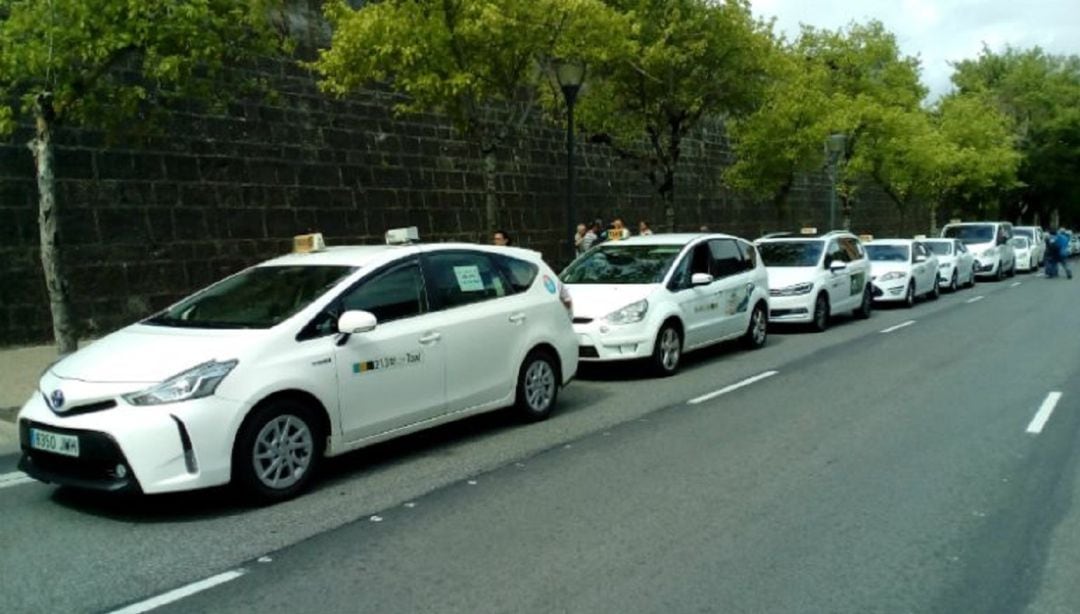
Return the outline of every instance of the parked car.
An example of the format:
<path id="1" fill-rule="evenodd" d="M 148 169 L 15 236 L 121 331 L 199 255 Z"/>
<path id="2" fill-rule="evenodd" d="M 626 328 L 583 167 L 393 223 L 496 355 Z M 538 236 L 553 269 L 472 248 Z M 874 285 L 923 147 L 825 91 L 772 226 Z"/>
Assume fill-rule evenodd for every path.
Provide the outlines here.
<path id="1" fill-rule="evenodd" d="M 875 239 L 865 245 L 871 266 L 874 300 L 882 302 L 902 302 L 908 307 L 913 306 L 918 296 L 926 296 L 935 300 L 939 295 L 939 263 L 935 255 L 921 241 L 908 239 Z"/>
<path id="2" fill-rule="evenodd" d="M 1046 247 L 1045 244 L 1046 238 L 1046 234 L 1043 229 L 1037 226 L 1017 226 L 1013 228 L 1014 236 L 1027 238 L 1030 244 L 1036 269 L 1044 264 Z"/>
<path id="3" fill-rule="evenodd" d="M 753 244 L 726 234 L 654 234 L 598 245 L 576 259 L 560 274 L 572 300 L 574 328 L 580 339 L 580 360 L 590 362 L 647 359 L 658 375 L 672 375 L 680 366 L 683 353 L 740 337 L 748 348 L 760 348 L 766 343 L 769 302 L 768 276 Z"/>
<path id="4" fill-rule="evenodd" d="M 387 233 L 396 245 L 327 248 L 282 256 L 243 270 L 143 320 L 96 341 L 51 367 L 40 379 L 39 390 L 20 411 L 21 469 L 39 480 L 98 490 L 161 493 L 233 483 L 257 501 L 272 502 L 295 496 L 310 484 L 323 458 L 471 415 L 511 405 L 527 420 L 543 419 L 555 408 L 559 389 L 575 375 L 579 358 L 566 292 L 538 253 L 522 249 L 461 244 L 412 244 L 416 231 Z"/>
<path id="5" fill-rule="evenodd" d="M 921 242 L 937 257 L 939 264 L 939 287 L 955 292 L 960 286 L 969 287 L 974 285 L 976 277 L 974 262 L 974 257 L 961 241 L 954 239 L 926 239 Z"/>
<path id="6" fill-rule="evenodd" d="M 1010 240 L 1012 246 L 1015 254 L 1017 270 L 1023 272 L 1029 272 L 1037 269 L 1039 265 L 1037 261 L 1033 246 L 1027 237 L 1018 236 Z"/>
<path id="7" fill-rule="evenodd" d="M 941 232 L 941 237 L 959 239 L 975 255 L 976 275 L 995 278 L 999 280 L 1015 274 L 1016 269 L 1015 254 L 1009 241 L 1012 237 L 1012 225 L 1007 222 L 965 222 L 945 225 Z"/>
<path id="8" fill-rule="evenodd" d="M 775 235 L 755 241 L 768 271 L 771 300 L 769 318 L 774 322 L 808 323 L 817 331 L 827 330 L 831 317 L 851 313 L 860 318 L 868 318 L 872 310 L 872 292 L 870 284 L 870 265 L 860 239 L 849 232 L 837 231 L 820 234 L 810 230 L 800 234 Z"/>

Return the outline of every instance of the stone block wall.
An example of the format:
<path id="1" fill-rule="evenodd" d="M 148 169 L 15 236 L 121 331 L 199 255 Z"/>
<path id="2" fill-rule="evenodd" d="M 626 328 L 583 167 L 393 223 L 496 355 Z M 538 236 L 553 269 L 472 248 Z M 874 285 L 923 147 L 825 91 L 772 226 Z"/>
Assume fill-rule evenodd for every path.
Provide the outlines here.
<path id="1" fill-rule="evenodd" d="M 98 336 L 145 316 L 184 295 L 242 267 L 287 251 L 294 233 L 322 231 L 330 244 L 381 242 L 386 228 L 416 225 L 425 241 L 487 241 L 493 229 L 485 225 L 480 154 L 443 118 L 433 115 L 394 117 L 386 93 L 368 92 L 340 102 L 320 95 L 310 74 L 292 64 L 267 63 L 259 68 L 280 93 L 273 99 L 232 106 L 224 116 L 182 112 L 164 136 L 137 144 L 106 144 L 98 133 L 74 130 L 59 131 L 56 167 L 64 256 L 77 320 L 84 335 Z M 38 255 L 37 198 L 32 159 L 23 132 L 0 146 L 0 346 L 49 341 L 52 329 Z M 723 184 L 720 172 L 731 156 L 719 124 L 709 124 L 685 141 L 682 167 L 676 181 L 680 229 L 695 230 L 700 226 L 749 237 L 780 228 L 824 224 L 829 189 L 824 175 L 802 177 L 793 191 L 789 213 L 779 218 L 772 206 L 753 203 L 732 193 Z M 499 174 L 499 226 L 510 232 L 518 245 L 539 249 L 556 267 L 565 261 L 565 142 L 562 127 L 538 118 L 513 147 L 501 151 Z M 664 210 L 646 177 L 602 145 L 581 144 L 579 151 L 578 219 L 622 217 L 632 229 L 641 218 L 659 226 Z M 854 218 L 856 230 L 881 234 L 905 230 L 888 201 L 872 190 L 865 191 Z"/>

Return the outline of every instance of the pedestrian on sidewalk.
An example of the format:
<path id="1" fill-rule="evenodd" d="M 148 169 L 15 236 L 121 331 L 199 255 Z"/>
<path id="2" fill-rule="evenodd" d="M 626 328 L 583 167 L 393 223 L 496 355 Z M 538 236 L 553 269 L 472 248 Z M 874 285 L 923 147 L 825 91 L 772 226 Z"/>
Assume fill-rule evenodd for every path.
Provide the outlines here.
<path id="1" fill-rule="evenodd" d="M 1045 246 L 1044 265 L 1045 276 L 1048 278 L 1056 278 L 1058 274 L 1057 265 L 1057 245 L 1056 228 L 1050 227 L 1044 239 Z"/>
<path id="2" fill-rule="evenodd" d="M 583 253 L 588 249 L 585 245 L 586 238 L 588 235 L 588 227 L 583 223 L 577 224 L 576 232 L 574 236 L 574 246 L 575 256 L 581 255 Z M 595 234 L 593 239 L 595 242 Z"/>
<path id="3" fill-rule="evenodd" d="M 639 229 L 639 236 L 649 236 L 653 234 L 653 232 L 650 227 L 647 221 L 641 220 L 638 225 Z"/>
<path id="4" fill-rule="evenodd" d="M 1057 265 L 1064 270 L 1068 279 L 1072 279 L 1073 275 L 1067 261 L 1069 250 L 1070 239 L 1068 235 L 1059 229 L 1057 233 L 1055 242 L 1057 247 L 1056 252 Z"/>
<path id="5" fill-rule="evenodd" d="M 493 235 L 493 244 L 499 246 L 509 246 L 512 244 L 512 240 L 508 232 L 501 230 L 496 230 Z"/>

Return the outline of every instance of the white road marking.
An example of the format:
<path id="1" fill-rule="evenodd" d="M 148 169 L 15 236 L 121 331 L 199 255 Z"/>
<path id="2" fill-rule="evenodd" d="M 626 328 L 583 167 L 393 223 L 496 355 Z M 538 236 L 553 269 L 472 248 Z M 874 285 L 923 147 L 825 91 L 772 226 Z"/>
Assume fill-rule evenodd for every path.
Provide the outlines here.
<path id="1" fill-rule="evenodd" d="M 377 523 L 383 521 L 383 517 L 377 515 L 373 515 L 369 517 L 369 521 Z"/>
<path id="2" fill-rule="evenodd" d="M 910 320 L 884 329 L 879 332 L 882 333 L 890 333 L 912 325 L 917 322 L 914 320 Z"/>
<path id="3" fill-rule="evenodd" d="M 262 563 L 268 563 L 272 562 L 273 559 L 269 556 L 262 556 L 257 559 L 257 562 Z"/>
<path id="4" fill-rule="evenodd" d="M 971 304 L 979 301 L 984 299 L 986 297 L 982 295 L 980 295 L 971 298 L 964 302 Z"/>
<path id="5" fill-rule="evenodd" d="M 778 371 L 767 371 L 751 377 L 713 392 L 697 397 L 687 402 L 692 405 L 699 404 L 725 394 L 765 379 L 778 374 Z"/>
<path id="6" fill-rule="evenodd" d="M 1063 394 L 1061 392 L 1054 391 L 1049 393 L 1025 431 L 1028 433 L 1035 434 L 1040 434 Z"/>
<path id="7" fill-rule="evenodd" d="M 1009 286 L 1012 288 L 1018 287 L 1019 286 L 1023 283 L 1018 281 L 1013 283 Z"/>
<path id="8" fill-rule="evenodd" d="M 244 568 L 225 572 L 165 593 L 111 612 L 110 614 L 141 614 L 169 604 L 203 591 L 239 578 L 247 572 Z"/>
<path id="9" fill-rule="evenodd" d="M 22 472 L 18 471 L 4 474 L 0 474 L 0 489 L 34 482 L 35 480 Z"/>

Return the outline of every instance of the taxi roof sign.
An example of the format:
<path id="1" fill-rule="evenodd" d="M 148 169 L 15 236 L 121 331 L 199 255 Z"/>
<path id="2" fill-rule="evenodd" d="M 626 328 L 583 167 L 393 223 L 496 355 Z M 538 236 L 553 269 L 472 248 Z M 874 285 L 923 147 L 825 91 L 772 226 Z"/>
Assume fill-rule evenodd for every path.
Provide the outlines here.
<path id="1" fill-rule="evenodd" d="M 325 250 L 326 246 L 322 233 L 307 233 L 309 234 L 298 235 L 294 237 L 293 248 L 293 253 L 308 253 L 317 252 Z"/>
<path id="2" fill-rule="evenodd" d="M 915 240 L 925 240 L 927 239 L 927 235 L 925 234 L 916 234 L 914 237 Z"/>
<path id="3" fill-rule="evenodd" d="M 389 229 L 385 235 L 385 240 L 387 245 L 401 245 L 419 242 L 419 235 L 417 227 L 413 226 L 412 227 Z"/>
<path id="4" fill-rule="evenodd" d="M 816 235 L 818 231 L 816 227 L 804 227 L 800 229 L 800 234 L 805 235 Z"/>

